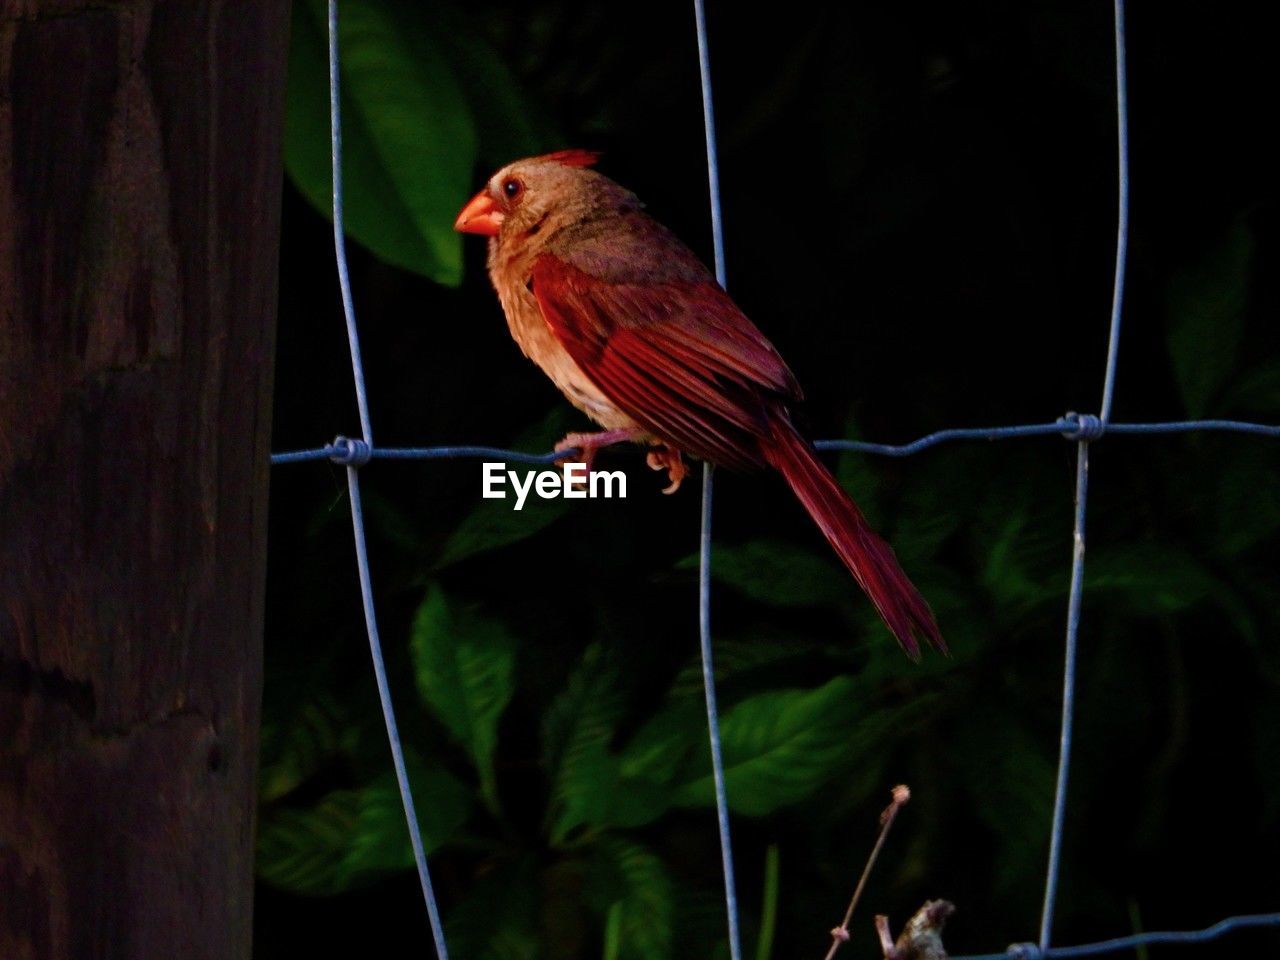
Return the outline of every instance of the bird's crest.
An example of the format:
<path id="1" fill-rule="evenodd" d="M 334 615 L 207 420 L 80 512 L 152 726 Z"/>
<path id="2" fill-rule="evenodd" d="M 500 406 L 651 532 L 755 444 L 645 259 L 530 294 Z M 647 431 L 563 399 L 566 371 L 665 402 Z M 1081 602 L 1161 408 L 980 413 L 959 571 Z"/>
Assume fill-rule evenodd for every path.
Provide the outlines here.
<path id="1" fill-rule="evenodd" d="M 555 162 L 568 167 L 590 167 L 595 165 L 601 156 L 600 151 L 580 149 L 568 149 L 545 154 L 534 159 L 541 161 Z"/>

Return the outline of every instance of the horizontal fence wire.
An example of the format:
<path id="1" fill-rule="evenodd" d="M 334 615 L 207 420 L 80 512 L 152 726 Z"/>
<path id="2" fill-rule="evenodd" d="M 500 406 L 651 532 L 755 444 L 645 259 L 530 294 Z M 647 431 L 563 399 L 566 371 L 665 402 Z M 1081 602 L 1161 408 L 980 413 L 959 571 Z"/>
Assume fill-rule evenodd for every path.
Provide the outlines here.
<path id="1" fill-rule="evenodd" d="M 1099 415 L 1068 413 L 1052 422 L 1004 426 L 942 429 L 901 445 L 835 438 L 815 442 L 816 448 L 894 457 L 908 457 L 947 443 L 1057 436 L 1077 444 L 1077 474 L 1071 586 L 1069 592 L 1060 759 L 1039 943 L 1014 944 L 1002 953 L 959 957 L 955 960 L 1059 960 L 1096 956 L 1160 944 L 1202 944 L 1242 929 L 1280 926 L 1280 913 L 1233 916 L 1199 931 L 1145 933 L 1075 946 L 1050 947 L 1066 802 L 1074 695 L 1075 662 L 1083 591 L 1084 533 L 1087 506 L 1089 445 L 1108 435 L 1146 436 L 1220 432 L 1280 439 L 1280 426 L 1221 418 L 1140 423 L 1111 423 L 1122 313 L 1128 229 L 1128 133 L 1123 0 L 1114 0 L 1119 188 L 1115 269 L 1103 394 Z M 358 573 L 370 649 L 389 742 L 437 956 L 447 960 L 444 936 L 409 784 L 379 640 L 357 471 L 374 460 L 414 461 L 484 459 L 547 466 L 572 456 L 575 450 L 534 453 L 480 445 L 412 447 L 374 447 L 344 236 L 337 0 L 328 0 L 329 68 L 334 247 L 362 437 L 339 437 L 322 447 L 273 453 L 272 465 L 327 461 L 346 466 Z M 700 541 L 699 626 L 713 767 L 719 771 L 719 744 L 712 669 L 709 611 L 712 486 L 712 467 L 704 464 Z M 704 0 L 694 0 L 706 140 L 708 179 L 717 280 L 725 284 L 724 251 Z M 740 958 L 738 920 L 723 773 L 716 782 L 731 958 Z"/>
<path id="2" fill-rule="evenodd" d="M 951 960 L 1074 960 L 1078 958 L 1106 955 L 1156 945 L 1192 945 L 1208 943 L 1230 933 L 1253 928 L 1280 927 L 1280 913 L 1266 913 L 1230 917 L 1201 930 L 1191 931 L 1153 931 L 1086 944 L 1042 949 L 1036 944 L 1014 944 L 1001 953 L 951 957 Z"/>
<path id="3" fill-rule="evenodd" d="M 849 451 L 893 457 L 907 457 L 934 447 L 955 442 L 982 440 L 991 441 L 1056 435 L 1075 442 L 1087 434 L 1092 441 L 1104 435 L 1170 435 L 1203 432 L 1237 433 L 1280 439 L 1280 425 L 1233 420 L 1211 419 L 1138 423 L 1109 423 L 1104 428 L 1096 417 L 1069 414 L 1054 422 L 1020 425 L 943 429 L 903 444 L 888 444 L 845 439 L 816 440 L 814 446 L 820 450 Z M 380 460 L 408 460 L 490 459 L 535 465 L 550 465 L 572 456 L 576 451 L 566 450 L 537 453 L 490 446 L 374 447 L 352 438 L 339 437 L 326 446 L 274 453 L 270 460 L 275 465 L 326 460 L 343 465 Z"/>

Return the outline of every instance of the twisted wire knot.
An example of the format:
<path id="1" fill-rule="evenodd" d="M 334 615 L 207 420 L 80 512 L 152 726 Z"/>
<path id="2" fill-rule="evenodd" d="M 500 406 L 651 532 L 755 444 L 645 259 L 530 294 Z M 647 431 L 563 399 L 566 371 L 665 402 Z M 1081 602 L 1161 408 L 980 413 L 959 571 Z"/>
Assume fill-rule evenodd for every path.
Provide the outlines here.
<path id="1" fill-rule="evenodd" d="M 350 438 L 338 435 L 330 445 L 330 460 L 335 463 L 359 467 L 368 463 L 372 457 L 372 447 L 362 439 Z"/>
<path id="2" fill-rule="evenodd" d="M 1064 415 L 1058 422 L 1062 429 L 1063 436 L 1070 440 L 1087 441 L 1093 441 L 1102 437 L 1105 432 L 1106 426 L 1100 418 L 1092 414 L 1080 414 L 1073 411 Z"/>
<path id="3" fill-rule="evenodd" d="M 1045 955 L 1036 943 L 1025 942 L 1010 945 L 1007 949 L 1006 953 L 1013 960 L 1041 960 Z M 1068 414 L 1069 417 L 1075 414 Z"/>

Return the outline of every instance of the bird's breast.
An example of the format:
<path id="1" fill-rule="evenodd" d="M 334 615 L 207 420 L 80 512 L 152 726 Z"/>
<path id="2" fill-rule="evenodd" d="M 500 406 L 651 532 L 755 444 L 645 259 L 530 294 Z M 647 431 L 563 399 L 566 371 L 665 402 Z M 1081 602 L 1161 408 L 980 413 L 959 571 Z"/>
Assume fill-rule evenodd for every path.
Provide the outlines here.
<path id="1" fill-rule="evenodd" d="M 498 258 L 490 256 L 490 273 L 513 338 L 526 356 L 541 368 L 568 400 L 607 429 L 634 428 L 638 425 L 626 414 L 615 406 L 584 373 L 550 329 L 529 286 L 527 270 L 511 269 L 518 264 L 495 262 Z"/>

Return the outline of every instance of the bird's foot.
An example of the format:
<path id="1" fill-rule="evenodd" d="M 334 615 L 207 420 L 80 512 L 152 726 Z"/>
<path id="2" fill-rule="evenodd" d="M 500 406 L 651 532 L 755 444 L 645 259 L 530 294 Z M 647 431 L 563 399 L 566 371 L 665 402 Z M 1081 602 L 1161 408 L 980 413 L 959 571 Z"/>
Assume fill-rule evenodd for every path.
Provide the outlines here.
<path id="1" fill-rule="evenodd" d="M 667 446 L 659 446 L 650 450 L 647 455 L 647 462 L 650 468 L 656 471 L 666 469 L 668 476 L 669 484 L 662 492 L 669 495 L 675 493 L 688 473 L 688 466 L 684 463 L 680 451 Z"/>
<path id="2" fill-rule="evenodd" d="M 638 433 L 626 427 L 593 433 L 569 433 L 555 445 L 554 450 L 558 453 L 564 453 L 564 456 L 555 458 L 557 463 L 566 462 L 580 463 L 584 465 L 586 473 L 590 474 L 597 452 L 602 448 L 635 439 Z M 580 482 L 585 485 L 585 480 Z"/>

